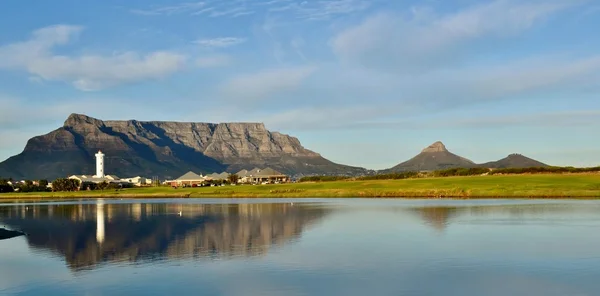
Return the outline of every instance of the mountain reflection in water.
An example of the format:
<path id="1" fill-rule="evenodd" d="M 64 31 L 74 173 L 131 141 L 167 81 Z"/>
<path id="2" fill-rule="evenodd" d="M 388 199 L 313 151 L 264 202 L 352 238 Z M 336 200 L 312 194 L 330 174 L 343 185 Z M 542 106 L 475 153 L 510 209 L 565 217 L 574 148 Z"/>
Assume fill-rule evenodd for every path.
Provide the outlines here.
<path id="1" fill-rule="evenodd" d="M 69 267 L 74 270 L 93 268 L 102 262 L 125 261 L 135 262 L 149 260 L 211 257 L 226 258 L 237 256 L 255 256 L 264 254 L 273 246 L 285 243 L 300 235 L 305 228 L 327 214 L 327 209 L 300 204 L 294 205 L 287 203 L 263 204 L 120 204 L 99 204 L 51 205 L 37 205 L 0 207 L 0 221 L 13 229 L 21 230 L 27 234 L 27 242 L 32 248 L 52 251 L 64 256 Z"/>

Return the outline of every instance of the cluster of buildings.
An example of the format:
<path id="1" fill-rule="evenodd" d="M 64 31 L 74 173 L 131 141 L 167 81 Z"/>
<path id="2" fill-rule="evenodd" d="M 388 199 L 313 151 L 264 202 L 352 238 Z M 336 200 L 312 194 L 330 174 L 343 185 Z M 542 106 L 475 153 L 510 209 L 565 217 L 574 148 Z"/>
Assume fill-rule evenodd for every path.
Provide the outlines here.
<path id="1" fill-rule="evenodd" d="M 89 183 L 94 183 L 98 184 L 103 182 L 138 186 L 151 185 L 153 180 L 140 176 L 129 178 L 120 178 L 114 175 L 106 175 L 104 169 L 104 154 L 100 151 L 95 154 L 96 160 L 96 175 L 73 175 L 68 178 L 79 180 L 80 184 Z M 282 173 L 270 168 L 255 168 L 251 170 L 242 170 L 236 173 L 238 184 L 272 184 L 285 183 L 290 181 L 290 177 Z M 203 185 L 212 181 L 229 181 L 231 174 L 226 172 L 219 173 L 215 173 L 207 175 L 197 174 L 191 171 L 174 180 L 169 180 L 162 183 L 175 187 L 187 186 L 194 187 Z"/>
<path id="2" fill-rule="evenodd" d="M 104 168 L 104 154 L 100 151 L 95 154 L 96 160 L 96 175 L 73 175 L 68 178 L 71 179 L 79 180 L 80 184 L 87 183 L 103 183 L 103 182 L 138 186 L 151 185 L 153 180 L 140 176 L 128 178 L 120 178 L 114 175 L 105 175 Z"/>
<path id="3" fill-rule="evenodd" d="M 272 184 L 285 183 L 290 181 L 290 177 L 271 168 L 259 169 L 261 168 L 255 168 L 249 171 L 247 170 L 242 170 L 236 173 L 237 177 L 237 184 Z M 191 171 L 174 180 L 165 181 L 164 183 L 174 187 L 187 186 L 195 187 L 196 186 L 200 186 L 211 181 L 228 181 L 231 174 L 225 172 L 206 175 L 198 174 Z"/>

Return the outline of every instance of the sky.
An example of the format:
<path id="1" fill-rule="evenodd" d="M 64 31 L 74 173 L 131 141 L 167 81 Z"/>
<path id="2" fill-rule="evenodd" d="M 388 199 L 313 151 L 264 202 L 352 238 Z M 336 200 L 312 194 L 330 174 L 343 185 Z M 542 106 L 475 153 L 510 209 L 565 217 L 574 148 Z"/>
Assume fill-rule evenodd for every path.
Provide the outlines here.
<path id="1" fill-rule="evenodd" d="M 589 0 L 508 0 L 483 1 L 461 0 L 390 1 L 376 0 L 206 0 L 202 1 L 134 0 L 127 1 L 107 0 L 2 0 L 0 6 L 0 161 L 21 152 L 30 138 L 59 128 L 70 113 L 81 113 L 101 119 L 168 120 L 202 122 L 264 122 L 268 129 L 298 137 L 304 146 L 335 162 L 375 169 L 388 168 L 410 158 L 435 141 L 443 141 L 450 151 L 480 163 L 499 159 L 517 152 L 552 165 L 600 166 L 600 40 L 596 34 L 600 23 L 600 2 Z"/>

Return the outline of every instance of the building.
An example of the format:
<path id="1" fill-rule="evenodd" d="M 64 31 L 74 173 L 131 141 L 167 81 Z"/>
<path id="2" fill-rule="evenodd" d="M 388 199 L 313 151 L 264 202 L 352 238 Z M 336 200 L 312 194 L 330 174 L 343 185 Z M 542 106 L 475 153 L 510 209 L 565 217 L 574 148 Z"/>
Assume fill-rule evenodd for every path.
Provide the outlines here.
<path id="1" fill-rule="evenodd" d="M 72 179 L 80 180 L 80 184 L 87 183 L 96 183 L 96 184 L 104 182 L 111 183 L 123 184 L 140 186 L 144 184 L 151 184 L 151 179 L 150 181 L 146 178 L 140 176 L 131 178 L 121 179 L 115 175 L 105 175 L 104 164 L 104 154 L 100 150 L 95 154 L 96 160 L 96 175 L 73 175 L 67 178 Z"/>
<path id="2" fill-rule="evenodd" d="M 250 183 L 254 184 L 273 183 L 284 183 L 289 182 L 290 178 L 286 175 L 279 172 L 273 169 L 269 168 L 262 169 L 258 168 L 254 168 L 252 171 L 243 170 L 237 173 L 239 177 L 238 183 Z"/>
<path id="3" fill-rule="evenodd" d="M 74 179 L 79 180 L 80 184 L 87 183 L 96 183 L 96 184 L 104 182 L 111 183 L 115 183 L 119 184 L 121 183 L 125 183 L 129 184 L 129 182 L 125 180 L 117 179 L 112 178 L 114 177 L 110 177 L 106 176 L 101 178 L 95 176 L 87 175 L 73 175 L 68 177 L 70 179 Z"/>
<path id="4" fill-rule="evenodd" d="M 152 180 L 144 177 L 138 176 L 135 177 L 119 179 L 122 181 L 126 181 L 135 186 L 139 186 L 152 185 Z"/>
<path id="5" fill-rule="evenodd" d="M 98 153 L 95 154 L 96 160 L 96 175 L 93 177 L 100 178 L 104 178 L 104 154 L 99 149 Z"/>
<path id="6" fill-rule="evenodd" d="M 174 187 L 185 186 L 197 186 L 201 184 L 206 181 L 206 177 L 197 174 L 191 171 L 189 171 L 189 172 L 185 174 L 174 180 L 166 181 L 166 183 L 167 183 Z"/>
<path id="7" fill-rule="evenodd" d="M 229 179 L 230 174 L 225 172 L 221 172 L 223 173 L 214 173 L 206 176 L 207 181 L 208 180 L 217 181 L 225 181 Z"/>

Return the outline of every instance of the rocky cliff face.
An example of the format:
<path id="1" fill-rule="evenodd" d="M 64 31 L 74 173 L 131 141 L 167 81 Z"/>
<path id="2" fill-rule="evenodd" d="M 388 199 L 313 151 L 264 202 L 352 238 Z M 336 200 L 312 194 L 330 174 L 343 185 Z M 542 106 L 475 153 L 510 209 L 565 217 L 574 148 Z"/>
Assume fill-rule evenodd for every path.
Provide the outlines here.
<path id="1" fill-rule="evenodd" d="M 151 177 L 174 178 L 190 170 L 204 173 L 226 171 L 234 172 L 242 168 L 249 169 L 268 166 L 288 174 L 361 174 L 365 169 L 336 164 L 325 159 L 318 154 L 303 147 L 297 138 L 267 130 L 263 123 L 205 123 L 144 121 L 104 121 L 79 114 L 71 114 L 62 127 L 48 134 L 30 139 L 23 152 L 0 164 L 0 173 L 18 178 L 54 178 L 74 174 L 92 174 L 94 170 L 94 154 L 100 149 L 107 155 L 105 172 L 123 177 L 140 175 Z"/>

